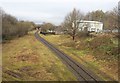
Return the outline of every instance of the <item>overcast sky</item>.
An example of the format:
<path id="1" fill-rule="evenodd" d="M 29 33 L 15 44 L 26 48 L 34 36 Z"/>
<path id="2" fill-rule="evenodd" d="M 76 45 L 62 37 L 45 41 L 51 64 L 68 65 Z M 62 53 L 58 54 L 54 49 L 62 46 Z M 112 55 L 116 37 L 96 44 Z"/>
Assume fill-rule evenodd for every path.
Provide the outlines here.
<path id="1" fill-rule="evenodd" d="M 68 13 L 73 10 L 73 8 L 79 9 L 80 10 L 84 12 L 85 13 L 89 12 L 90 11 L 94 11 L 99 9 L 105 11 L 111 10 L 116 6 L 118 5 L 118 1 L 120 0 L 0 0 L 0 5 L 5 12 L 10 14 L 16 17 L 21 20 L 28 20 L 33 21 L 37 23 L 46 22 L 50 22 L 56 25 L 59 25 L 62 21 L 63 23 L 64 18 L 66 15 Z"/>

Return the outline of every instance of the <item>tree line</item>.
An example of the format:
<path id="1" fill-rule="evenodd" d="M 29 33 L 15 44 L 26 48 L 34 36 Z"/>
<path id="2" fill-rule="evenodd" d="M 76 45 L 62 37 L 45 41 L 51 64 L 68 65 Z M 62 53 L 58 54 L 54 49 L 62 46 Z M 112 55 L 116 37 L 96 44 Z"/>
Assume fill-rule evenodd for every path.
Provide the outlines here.
<path id="1" fill-rule="evenodd" d="M 0 10 L 1 13 L 2 11 L 2 38 L 3 42 L 5 40 L 11 39 L 15 37 L 20 37 L 25 35 L 29 33 L 27 32 L 35 28 L 35 24 L 33 22 L 25 21 L 18 21 L 15 17 L 10 15 L 6 13 L 2 10 Z"/>
<path id="2" fill-rule="evenodd" d="M 76 23 L 76 21 L 85 20 L 94 21 L 98 21 L 103 22 L 104 26 L 104 29 L 108 29 L 110 30 L 117 29 L 119 28 L 118 23 L 119 25 L 118 17 L 120 17 L 120 14 L 118 12 L 118 7 L 113 8 L 112 10 L 104 12 L 102 10 L 98 10 L 90 12 L 89 12 L 86 14 L 85 14 L 81 11 L 74 8 L 73 11 L 69 12 L 65 17 L 64 22 L 60 25 L 62 30 L 66 33 L 71 35 L 73 39 L 74 40 L 76 36 L 77 36 L 79 32 L 78 31 L 78 27 Z M 10 39 L 14 37 L 20 37 L 27 34 L 28 32 L 29 31 L 35 28 L 36 26 L 33 22 L 25 21 L 18 21 L 15 17 L 10 15 L 6 13 L 2 10 L 0 8 L 0 12 L 2 12 L 2 14 L 0 18 L 2 18 L 2 36 L 3 40 Z M 48 30 L 52 30 L 56 29 L 56 26 L 50 23 L 45 23 L 41 25 L 38 26 L 40 27 L 42 31 L 46 32 Z M 87 30 L 85 30 L 84 34 L 88 34 Z M 74 23 L 74 27 L 72 27 L 72 23 Z"/>
<path id="3" fill-rule="evenodd" d="M 64 21 L 61 25 L 64 31 L 66 31 L 66 33 L 71 35 L 73 39 L 74 40 L 76 36 L 77 36 L 79 32 L 78 31 L 78 27 L 76 21 L 84 20 L 93 21 L 98 21 L 103 23 L 104 25 L 104 31 L 105 29 L 110 30 L 119 29 L 118 23 L 119 25 L 119 19 L 117 18 L 120 18 L 120 13 L 119 15 L 118 7 L 113 8 L 112 10 L 104 12 L 102 10 L 98 10 L 90 12 L 89 11 L 86 15 L 81 11 L 74 8 L 73 11 L 69 12 L 65 17 Z M 84 33 L 83 31 L 83 34 L 87 35 L 88 33 L 86 29 Z M 74 27 L 72 26 L 74 23 Z"/>
<path id="4" fill-rule="evenodd" d="M 114 29 L 118 29 L 119 28 L 118 23 L 118 15 L 119 17 L 118 11 L 118 7 L 113 8 L 112 10 L 105 12 L 104 12 L 101 10 L 93 11 L 88 13 L 85 17 L 86 20 L 91 20 L 103 22 L 105 30 L 106 29 L 110 29 L 110 30 Z"/>
<path id="5" fill-rule="evenodd" d="M 44 23 L 40 25 L 37 25 L 37 27 L 41 28 L 41 32 L 47 32 L 48 30 L 52 31 L 50 30 L 54 31 L 55 29 L 55 25 L 51 23 Z"/>

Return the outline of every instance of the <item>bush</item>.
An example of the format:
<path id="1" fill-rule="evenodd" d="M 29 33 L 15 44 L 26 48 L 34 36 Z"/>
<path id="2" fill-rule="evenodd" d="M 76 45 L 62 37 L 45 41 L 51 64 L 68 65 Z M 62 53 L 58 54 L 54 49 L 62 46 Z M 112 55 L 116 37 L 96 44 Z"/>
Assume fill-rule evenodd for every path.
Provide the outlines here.
<path id="1" fill-rule="evenodd" d="M 3 41 L 6 40 L 7 40 L 11 39 L 15 37 L 19 37 L 23 36 L 27 34 L 30 29 L 31 31 L 34 27 L 34 23 L 30 22 L 22 21 L 17 21 L 17 19 L 16 18 L 12 16 L 7 14 L 3 14 L 2 17 L 2 35 Z"/>
<path id="2" fill-rule="evenodd" d="M 79 38 L 84 37 L 89 37 L 89 35 L 90 37 L 89 32 L 79 32 L 77 35 L 77 37 L 81 37 Z"/>
<path id="3" fill-rule="evenodd" d="M 114 59 L 112 58 L 117 59 L 119 54 L 118 50 L 118 46 L 117 48 L 116 45 L 113 43 L 112 38 L 112 37 L 108 35 L 104 35 L 104 36 L 95 37 L 92 41 L 89 42 L 89 47 L 93 53 L 93 54 L 96 58 L 100 60 L 100 59 L 103 60 L 101 59 L 106 60 L 104 59 L 108 60 L 110 60 Z"/>
<path id="4" fill-rule="evenodd" d="M 101 35 L 103 36 L 99 36 L 90 38 L 89 37 L 83 38 L 79 38 L 79 42 L 76 43 L 75 46 L 76 49 L 79 50 L 89 51 L 90 54 L 94 55 L 94 58 L 95 56 L 97 60 L 110 60 L 117 59 L 119 55 L 120 55 L 118 49 L 119 51 L 117 44 L 114 43 L 113 40 L 116 41 L 118 40 L 115 40 L 112 36 L 108 35 Z"/>
<path id="5" fill-rule="evenodd" d="M 104 36 L 99 36 L 94 38 L 93 40 L 89 42 L 90 46 L 90 48 L 95 49 L 101 46 L 108 46 L 113 44 L 112 39 L 111 41 L 111 36 L 107 36 L 103 35 Z"/>

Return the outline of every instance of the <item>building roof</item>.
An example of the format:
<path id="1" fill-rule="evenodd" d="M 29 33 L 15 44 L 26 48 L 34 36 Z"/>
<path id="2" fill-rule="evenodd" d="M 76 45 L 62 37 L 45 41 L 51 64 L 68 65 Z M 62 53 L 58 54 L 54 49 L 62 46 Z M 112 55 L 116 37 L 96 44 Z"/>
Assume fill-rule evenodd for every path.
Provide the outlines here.
<path id="1" fill-rule="evenodd" d="M 100 24 L 101 23 L 102 25 L 102 22 L 96 21 L 90 21 L 82 20 L 77 22 L 84 23 L 99 23 Z"/>

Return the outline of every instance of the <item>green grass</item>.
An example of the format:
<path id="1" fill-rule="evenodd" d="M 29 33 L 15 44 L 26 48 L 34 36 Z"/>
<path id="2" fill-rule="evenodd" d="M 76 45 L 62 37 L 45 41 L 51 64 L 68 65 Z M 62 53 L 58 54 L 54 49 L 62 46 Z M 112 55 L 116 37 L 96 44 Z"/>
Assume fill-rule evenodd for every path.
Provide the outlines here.
<path id="1" fill-rule="evenodd" d="M 3 44 L 3 55 L 2 53 L 3 59 L 2 57 L 3 61 L 3 80 L 6 81 L 14 80 L 23 81 L 50 81 L 48 80 L 55 81 L 70 81 L 78 80 L 75 77 L 61 61 L 58 57 L 51 52 L 48 48 L 38 41 L 35 38 L 33 33 L 30 33 L 30 34 L 23 37 L 12 40 L 8 43 Z"/>
<path id="2" fill-rule="evenodd" d="M 110 80 L 109 77 L 114 78 L 112 79 L 118 80 L 118 69 L 117 62 L 118 64 L 117 60 L 114 59 L 114 56 L 110 57 L 111 55 L 110 56 L 106 56 L 104 53 L 106 52 L 110 52 L 108 51 L 117 45 L 113 45 L 116 44 L 117 44 L 117 41 L 115 39 L 111 40 L 115 42 L 111 45 L 107 41 L 109 41 L 108 39 L 110 38 L 106 38 L 108 40 L 106 41 L 104 39 L 105 43 L 103 43 L 102 38 L 103 37 L 99 37 L 102 39 L 98 40 L 100 39 L 96 37 L 94 38 L 89 38 L 77 39 L 77 41 L 75 42 L 73 42 L 71 37 L 67 35 L 45 35 L 47 36 L 41 35 L 41 36 L 47 40 L 52 43 L 61 50 L 63 51 L 70 56 L 80 63 L 84 65 L 89 69 L 90 69 L 100 76 L 102 78 L 105 80 Z M 95 48 L 92 46 L 95 49 L 92 49 L 91 50 L 91 46 L 89 46 L 86 44 L 90 43 L 91 41 L 93 45 L 96 44 L 93 42 L 96 42 L 97 43 L 96 46 L 98 48 Z M 103 44 L 102 46 L 97 46 L 97 44 L 99 45 L 99 43 Z M 105 55 L 102 55 L 100 54 L 104 54 Z M 107 60 L 110 59 L 109 61 Z M 97 42 L 98 41 L 100 42 Z M 105 74 L 107 75 L 104 75 Z"/>

